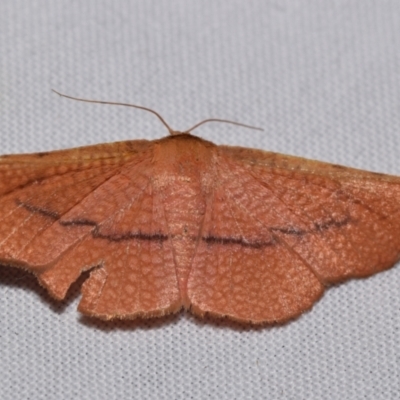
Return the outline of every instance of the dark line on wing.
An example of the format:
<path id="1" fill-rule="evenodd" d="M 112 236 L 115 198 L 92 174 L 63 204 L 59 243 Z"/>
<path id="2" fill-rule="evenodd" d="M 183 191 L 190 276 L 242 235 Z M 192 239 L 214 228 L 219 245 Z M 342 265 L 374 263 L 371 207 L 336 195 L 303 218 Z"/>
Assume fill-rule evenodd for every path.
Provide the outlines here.
<path id="1" fill-rule="evenodd" d="M 230 245 L 239 245 L 243 247 L 254 248 L 259 249 L 265 247 L 274 245 L 275 241 L 272 240 L 268 241 L 249 241 L 243 238 L 223 237 L 212 236 L 208 236 L 202 237 L 202 240 L 208 244 L 213 245 L 213 244 Z"/>
<path id="2" fill-rule="evenodd" d="M 101 234 L 96 226 L 92 233 L 93 238 L 105 239 L 112 242 L 118 242 L 132 240 L 151 241 L 155 241 L 161 243 L 169 239 L 168 235 L 165 235 L 161 233 L 149 234 L 141 232 L 129 232 L 118 234 L 119 233 L 113 234 Z"/>
<path id="3" fill-rule="evenodd" d="M 87 219 L 73 219 L 75 220 L 64 221 L 60 221 L 60 224 L 63 226 L 92 226 L 97 227 L 97 223 L 94 221 Z"/>
<path id="4" fill-rule="evenodd" d="M 164 242 L 170 238 L 166 235 L 165 235 L 160 232 L 154 234 L 144 233 L 140 231 L 136 232 L 132 232 L 116 233 L 107 234 L 101 233 L 98 224 L 94 221 L 87 219 L 76 219 L 65 221 L 60 221 L 61 226 L 90 226 L 95 228 L 91 232 L 93 238 L 98 239 L 104 239 L 113 242 L 117 242 L 133 240 L 149 241 Z"/>
<path id="5" fill-rule="evenodd" d="M 319 231 L 323 231 L 333 227 L 339 228 L 344 226 L 348 224 L 352 221 L 349 215 L 347 217 L 341 220 L 338 220 L 330 219 L 324 222 L 320 223 L 314 223 L 315 230 Z"/>
<path id="6" fill-rule="evenodd" d="M 98 224 L 90 219 L 78 218 L 59 222 L 61 226 L 69 227 L 78 226 L 89 226 L 94 227 L 92 234 L 93 238 L 105 239 L 114 242 L 118 242 L 132 240 L 152 241 L 161 242 L 161 243 L 169 239 L 168 236 L 161 233 L 150 234 L 141 232 L 132 232 L 108 234 L 100 233 Z M 39 214 L 57 221 L 61 216 L 56 212 L 40 207 L 33 206 L 33 205 L 16 200 L 16 204 L 24 208 L 31 213 Z"/>
<path id="7" fill-rule="evenodd" d="M 159 232 L 154 234 L 144 233 L 140 231 L 136 232 L 132 232 L 105 234 L 100 233 L 99 226 L 96 222 L 89 219 L 80 218 L 64 221 L 59 221 L 60 225 L 67 227 L 70 226 L 90 226 L 94 228 L 91 233 L 93 238 L 105 239 L 112 242 L 119 242 L 132 240 L 151 241 L 155 241 L 161 243 L 169 239 L 169 236 Z M 311 233 L 322 232 L 332 227 L 339 228 L 347 225 L 353 220 L 348 216 L 341 220 L 330 219 L 323 222 L 314 223 L 314 229 L 308 230 L 303 230 L 292 226 L 286 227 L 271 227 L 269 231 L 282 233 L 287 235 L 302 236 Z M 202 237 L 203 241 L 211 245 L 217 244 L 224 245 L 239 245 L 243 247 L 259 249 L 270 246 L 275 245 L 276 241 L 272 239 L 267 241 L 260 240 L 250 241 L 242 237 L 237 238 L 233 237 L 222 237 L 210 235 Z M 55 220 L 60 220 L 60 214 L 54 211 L 41 207 L 37 207 L 21 201 L 17 199 L 16 204 L 24 208 L 30 212 L 42 215 Z"/>
<path id="8" fill-rule="evenodd" d="M 285 234 L 289 235 L 302 236 L 312 233 L 320 233 L 324 231 L 333 227 L 338 228 L 348 225 L 349 223 L 353 221 L 350 216 L 346 216 L 344 219 L 340 220 L 330 219 L 323 222 L 318 222 L 314 223 L 314 229 L 306 230 L 299 229 L 294 227 L 274 227 L 270 228 L 271 231 Z"/>
<path id="9" fill-rule="evenodd" d="M 352 221 L 349 216 L 341 220 L 337 220 L 331 219 L 325 222 L 319 223 L 314 223 L 314 229 L 308 230 L 304 230 L 293 227 L 271 227 L 269 231 L 281 233 L 288 235 L 301 236 L 312 233 L 319 233 L 332 227 L 339 228 L 344 226 L 348 224 Z M 265 241 L 260 240 L 252 241 L 246 240 L 245 238 L 221 237 L 211 235 L 203 237 L 202 236 L 202 240 L 208 244 L 235 245 L 239 245 L 245 247 L 260 249 L 269 246 L 275 245 L 277 241 L 273 240 Z"/>
<path id="10" fill-rule="evenodd" d="M 40 158 L 50 155 L 50 152 L 37 152 L 39 153 L 35 153 L 34 155 Z"/>
<path id="11" fill-rule="evenodd" d="M 29 212 L 39 214 L 53 219 L 56 220 L 60 218 L 60 216 L 57 212 L 40 207 L 37 207 L 27 203 L 21 202 L 21 201 L 17 199 L 16 202 L 17 205 L 22 207 L 29 211 Z"/>
<path id="12" fill-rule="evenodd" d="M 307 231 L 290 226 L 291 227 L 273 227 L 269 229 L 272 231 L 290 235 L 301 236 L 305 235 L 307 232 Z"/>

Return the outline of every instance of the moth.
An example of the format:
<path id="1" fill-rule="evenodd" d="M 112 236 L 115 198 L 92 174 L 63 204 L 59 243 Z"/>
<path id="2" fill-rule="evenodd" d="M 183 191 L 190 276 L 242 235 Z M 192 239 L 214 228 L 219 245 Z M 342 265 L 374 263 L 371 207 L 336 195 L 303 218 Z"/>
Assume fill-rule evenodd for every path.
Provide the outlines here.
<path id="1" fill-rule="evenodd" d="M 252 324 L 284 322 L 311 308 L 328 286 L 348 279 L 366 277 L 391 267 L 400 257 L 400 178 L 264 151 L 239 147 L 219 146 L 193 135 L 190 131 L 174 132 L 158 114 L 151 110 L 167 125 L 170 135 L 156 141 L 133 140 L 44 153 L 1 156 L 0 164 L 0 263 L 31 271 L 54 298 L 63 299 L 72 283 L 85 271 L 91 270 L 90 275 L 83 285 L 79 309 L 83 314 L 108 320 L 115 318 L 128 319 L 154 317 L 189 309 L 196 315 L 210 314 Z"/>

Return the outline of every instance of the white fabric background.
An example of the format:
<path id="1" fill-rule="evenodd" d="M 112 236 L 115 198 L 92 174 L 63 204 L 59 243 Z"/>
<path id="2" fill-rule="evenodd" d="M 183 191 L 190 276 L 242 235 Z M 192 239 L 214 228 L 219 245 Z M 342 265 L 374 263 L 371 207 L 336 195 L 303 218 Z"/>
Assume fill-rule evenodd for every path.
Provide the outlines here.
<path id="1" fill-rule="evenodd" d="M 0 153 L 34 152 L 124 139 L 159 138 L 167 132 L 153 116 L 137 110 L 67 101 L 51 93 L 51 88 L 76 96 L 136 103 L 157 109 L 175 129 L 184 129 L 206 117 L 229 118 L 264 127 L 265 132 L 256 132 L 226 125 L 209 124 L 195 133 L 218 143 L 247 146 L 303 156 L 365 169 L 400 175 L 400 2 L 396 0 L 267 1 L 103 0 L 0 0 Z M 185 313 L 159 320 L 130 322 L 104 323 L 82 318 L 76 310 L 80 288 L 75 284 L 66 302 L 54 302 L 28 273 L 0 267 L 0 399 L 23 399 L 168 399 L 391 399 L 400 398 L 400 266 L 368 279 L 349 282 L 329 290 L 310 312 L 282 327 L 254 329 L 228 322 L 197 319 Z"/>

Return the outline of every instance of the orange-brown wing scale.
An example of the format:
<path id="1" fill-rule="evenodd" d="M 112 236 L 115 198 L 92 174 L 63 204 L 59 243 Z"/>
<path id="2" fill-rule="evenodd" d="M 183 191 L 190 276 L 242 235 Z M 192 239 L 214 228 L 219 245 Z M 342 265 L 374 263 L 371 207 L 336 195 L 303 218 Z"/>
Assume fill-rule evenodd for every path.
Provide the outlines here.
<path id="1" fill-rule="evenodd" d="M 367 276 L 388 268 L 398 260 L 400 252 L 400 178 L 392 176 L 373 173 L 300 158 L 253 150 L 252 158 L 240 162 L 262 186 L 273 192 L 275 197 L 284 204 L 288 212 L 300 218 L 304 225 L 297 225 L 301 232 L 287 232 L 277 231 L 278 235 L 286 240 L 312 267 L 323 283 L 334 283 L 350 278 Z M 243 149 L 237 149 L 237 161 L 243 153 Z M 232 148 L 223 148 L 222 151 L 232 152 Z"/>
<path id="2" fill-rule="evenodd" d="M 35 273 L 41 282 L 55 298 L 63 298 L 72 282 L 78 278 L 82 271 L 98 266 L 84 284 L 82 300 L 79 307 L 82 312 L 103 318 L 161 315 L 181 307 L 171 248 L 168 238 L 163 206 L 152 193 L 151 153 L 145 150 L 150 146 L 144 141 L 100 145 L 100 153 L 94 148 L 84 148 L 38 156 L 14 156 L 2 158 L 0 162 L 0 181 L 3 185 L 0 201 L 0 258 L 3 263 L 22 267 Z M 9 176 L 10 169 L 14 171 L 11 183 L 7 185 L 5 176 Z"/>
<path id="3" fill-rule="evenodd" d="M 215 182 L 214 191 L 207 205 L 207 210 L 203 226 L 202 239 L 194 259 L 188 286 L 188 294 L 194 312 L 201 315 L 206 312 L 216 315 L 225 315 L 236 320 L 256 323 L 284 321 L 299 314 L 310 307 L 322 294 L 323 286 L 310 268 L 295 251 L 276 234 L 277 229 L 299 229 L 303 226 L 271 192 L 266 190 L 245 168 L 230 158 L 218 156 L 215 170 Z"/>
<path id="4" fill-rule="evenodd" d="M 400 252 L 400 178 L 387 176 L 267 152 L 221 146 L 218 151 L 217 174 L 213 198 L 207 208 L 207 214 L 203 228 L 203 239 L 193 264 L 188 286 L 189 295 L 194 312 L 201 314 L 208 312 L 254 323 L 284 321 L 296 316 L 310 307 L 322 293 L 325 285 L 351 278 L 367 276 L 388 268 L 398 260 Z"/>
<path id="5" fill-rule="evenodd" d="M 55 298 L 63 298 L 69 287 L 83 271 L 94 268 L 82 289 L 83 295 L 79 308 L 83 313 L 107 319 L 157 316 L 176 311 L 183 306 L 200 315 L 207 313 L 252 323 L 283 322 L 304 312 L 322 295 L 325 286 L 349 278 L 367 276 L 390 267 L 400 256 L 400 178 L 366 172 L 319 162 L 255 150 L 215 145 L 184 133 L 153 142 L 135 141 L 87 147 L 38 155 L 0 157 L 0 262 L 31 270 Z"/>

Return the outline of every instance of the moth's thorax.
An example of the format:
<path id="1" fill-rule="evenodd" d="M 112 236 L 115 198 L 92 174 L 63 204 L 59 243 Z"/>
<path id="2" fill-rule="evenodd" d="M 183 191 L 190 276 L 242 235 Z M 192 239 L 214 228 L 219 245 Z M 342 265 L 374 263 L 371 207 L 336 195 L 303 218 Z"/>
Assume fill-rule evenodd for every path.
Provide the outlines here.
<path id="1" fill-rule="evenodd" d="M 169 231 L 168 233 L 172 240 L 179 284 L 182 297 L 185 303 L 187 280 L 197 243 L 196 238 L 200 237 L 200 232 L 206 208 L 206 199 L 212 180 L 212 160 L 215 146 L 201 139 L 185 134 L 168 137 L 155 143 L 153 157 L 153 188 L 161 197 L 161 201 L 165 206 L 165 215 Z"/>
<path id="2" fill-rule="evenodd" d="M 210 167 L 214 147 L 216 146 L 209 142 L 188 134 L 181 134 L 164 138 L 158 141 L 154 144 L 153 163 L 155 182 L 156 185 L 163 186 L 177 180 L 182 180 L 186 181 L 199 179 L 200 174 L 206 174 Z"/>

